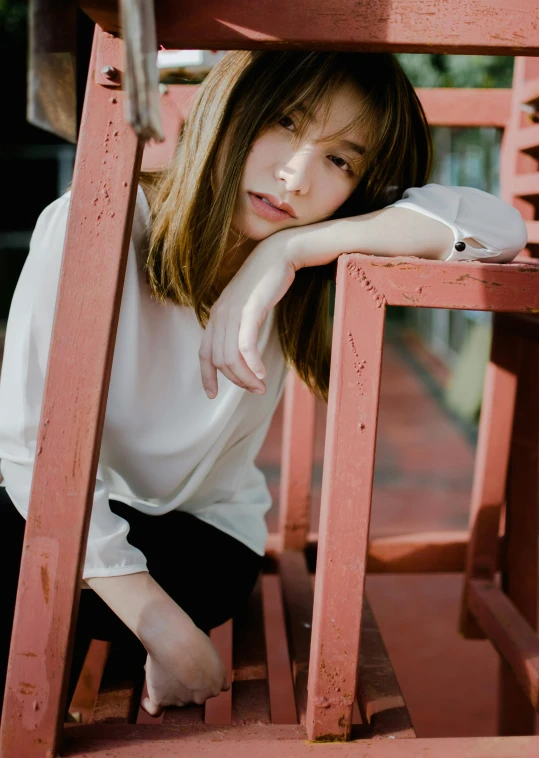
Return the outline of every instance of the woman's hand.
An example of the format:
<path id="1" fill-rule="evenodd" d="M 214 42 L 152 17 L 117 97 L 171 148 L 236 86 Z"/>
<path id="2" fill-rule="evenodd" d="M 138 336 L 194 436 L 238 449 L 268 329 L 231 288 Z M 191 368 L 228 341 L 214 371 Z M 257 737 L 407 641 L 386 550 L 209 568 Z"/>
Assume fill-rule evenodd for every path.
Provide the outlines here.
<path id="1" fill-rule="evenodd" d="M 152 716 L 158 716 L 167 705 L 184 705 L 188 703 L 203 703 L 209 698 L 229 689 L 224 666 L 216 649 L 210 640 L 147 572 L 139 572 L 122 576 L 88 578 L 86 582 L 109 606 L 139 639 L 147 650 L 146 672 L 148 695 L 140 705 Z"/>
<path id="2" fill-rule="evenodd" d="M 164 639 L 153 651 L 149 651 L 145 667 L 148 696 L 142 700 L 141 707 L 150 715 L 155 717 L 160 715 L 166 706 L 182 706 L 192 703 L 201 705 L 209 698 L 217 696 L 222 691 L 229 690 L 225 669 L 218 652 L 208 637 L 192 623 L 190 628 L 177 639 L 164 644 Z M 173 634 L 174 630 L 169 628 L 169 634 Z"/>
<path id="3" fill-rule="evenodd" d="M 282 230 L 259 243 L 223 291 L 211 310 L 210 319 L 203 336 L 199 353 L 202 381 L 206 394 L 212 399 L 218 392 L 217 368 L 231 381 L 240 387 L 263 395 L 266 388 L 263 379 L 266 373 L 257 346 L 259 331 L 268 313 L 282 298 L 290 287 L 295 277 L 296 267 L 292 250 L 295 230 Z"/>

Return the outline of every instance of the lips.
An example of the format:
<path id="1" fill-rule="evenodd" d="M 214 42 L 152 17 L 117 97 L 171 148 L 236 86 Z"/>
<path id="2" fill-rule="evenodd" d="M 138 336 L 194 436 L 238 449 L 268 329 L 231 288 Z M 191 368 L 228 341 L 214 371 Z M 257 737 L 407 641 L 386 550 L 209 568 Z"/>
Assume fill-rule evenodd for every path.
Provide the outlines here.
<path id="1" fill-rule="evenodd" d="M 293 208 L 289 204 L 282 201 L 275 196 L 265 193 L 254 193 L 250 192 L 248 193 L 252 203 L 256 210 L 264 210 L 265 207 L 270 211 L 277 211 L 280 218 L 297 218 Z M 275 217 L 274 213 L 271 217 Z"/>

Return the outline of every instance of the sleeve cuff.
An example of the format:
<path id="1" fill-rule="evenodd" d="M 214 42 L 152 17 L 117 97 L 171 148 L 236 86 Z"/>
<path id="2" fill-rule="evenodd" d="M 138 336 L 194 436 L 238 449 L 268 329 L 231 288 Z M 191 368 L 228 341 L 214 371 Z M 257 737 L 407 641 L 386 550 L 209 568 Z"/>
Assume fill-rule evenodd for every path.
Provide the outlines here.
<path id="1" fill-rule="evenodd" d="M 453 233 L 453 246 L 444 257 L 444 261 L 483 260 L 487 259 L 493 262 L 509 262 L 525 246 L 527 237 L 525 224 L 517 210 L 498 198 L 475 188 L 448 187 L 432 184 L 423 187 L 406 189 L 402 199 L 391 205 L 413 210 L 446 225 Z M 483 247 L 475 247 L 466 242 L 467 238 L 475 241 Z"/>
<path id="2" fill-rule="evenodd" d="M 148 572 L 147 564 L 145 563 L 112 567 L 98 567 L 94 568 L 87 566 L 84 567 L 83 576 L 83 580 L 96 577 L 122 576 L 142 572 Z"/>

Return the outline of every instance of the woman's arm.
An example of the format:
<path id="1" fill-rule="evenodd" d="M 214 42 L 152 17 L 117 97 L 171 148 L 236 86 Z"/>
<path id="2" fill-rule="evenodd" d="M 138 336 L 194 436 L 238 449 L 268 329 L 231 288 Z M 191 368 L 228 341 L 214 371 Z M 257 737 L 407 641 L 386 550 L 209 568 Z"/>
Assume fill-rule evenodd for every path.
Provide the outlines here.
<path id="1" fill-rule="evenodd" d="M 240 386 L 263 394 L 265 369 L 257 349 L 258 332 L 267 314 L 285 294 L 299 268 L 330 263 L 343 253 L 354 252 L 384 256 L 411 255 L 438 260 L 485 259 L 492 261 L 509 261 L 526 245 L 526 228 L 518 211 L 496 197 L 472 188 L 457 188 L 429 185 L 407 191 L 402 200 L 384 209 L 356 217 L 322 222 L 302 227 L 288 228 L 260 242 L 224 290 L 212 309 L 209 323 L 203 337 L 199 354 L 203 386 L 210 398 L 218 394 L 217 369 L 225 369 L 227 376 Z M 454 244 L 460 241 L 465 243 L 464 251 Z"/>
<path id="2" fill-rule="evenodd" d="M 226 672 L 220 657 L 210 640 L 146 571 L 122 576 L 94 577 L 86 580 L 91 589 L 95 591 L 139 639 L 147 650 L 146 677 L 148 696 L 141 704 L 150 715 L 158 716 L 166 706 L 182 706 L 193 702 L 199 704 L 229 688 L 226 677 Z"/>
<path id="3" fill-rule="evenodd" d="M 526 245 L 527 237 L 525 224 L 517 210 L 500 199 L 474 188 L 447 187 L 431 184 L 424 187 L 407 189 L 402 199 L 382 210 L 356 217 L 330 221 L 290 230 L 289 249 L 296 268 L 330 262 L 342 252 L 355 252 L 385 256 L 414 256 L 438 260 L 474 260 L 487 259 L 491 262 L 508 262 Z M 455 243 L 460 241 L 466 243 L 463 250 L 455 249 Z"/>

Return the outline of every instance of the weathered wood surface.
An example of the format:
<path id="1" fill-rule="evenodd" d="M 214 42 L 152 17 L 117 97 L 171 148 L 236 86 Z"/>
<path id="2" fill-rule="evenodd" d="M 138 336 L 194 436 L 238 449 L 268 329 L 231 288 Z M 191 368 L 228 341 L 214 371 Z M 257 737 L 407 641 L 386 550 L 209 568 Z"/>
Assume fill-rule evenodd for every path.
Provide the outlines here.
<path id="1" fill-rule="evenodd" d="M 67 729 L 65 757 L 91 758 L 167 758 L 184 755 L 193 758 L 273 758 L 324 758 L 458 758 L 536 758 L 539 751 L 539 737 L 517 737 L 504 739 L 493 737 L 403 740 L 364 740 L 343 744 L 312 744 L 305 741 L 304 727 L 300 725 L 207 727 L 134 726 L 128 728 L 71 726 Z"/>
<path id="2" fill-rule="evenodd" d="M 124 273 L 133 216 L 141 152 L 134 134 L 124 122 L 120 95 L 110 102 L 110 92 L 89 82 L 74 177 L 73 190 L 36 453 L 36 459 L 23 555 L 0 735 L 1 758 L 41 758 L 49 750 L 51 755 L 56 754 L 62 729 L 74 623 L 77 614 L 85 546 L 92 503 Z M 96 160 L 95 143 L 106 145 L 101 159 Z M 120 57 L 120 43 L 117 39 L 117 56 Z"/>
<path id="3" fill-rule="evenodd" d="M 532 313 L 539 312 L 539 264 L 533 261 L 502 264 L 482 263 L 473 261 L 457 262 L 432 261 L 415 257 L 382 258 L 354 253 L 340 256 L 339 261 L 347 266 L 350 276 L 356 279 L 374 301 L 386 305 L 399 305 L 411 307 L 420 307 Z"/>
<path id="4" fill-rule="evenodd" d="M 203 3 L 192 0 L 185 0 L 180 7 L 172 0 L 156 0 L 156 21 L 158 42 L 169 48 L 242 49 L 298 47 L 317 49 L 362 49 L 436 53 L 519 54 L 539 54 L 539 11 L 535 0 L 521 0 L 513 6 L 502 0 L 476 0 L 472 5 L 466 0 L 392 0 L 307 0 L 292 4 L 286 0 L 253 3 L 248 0 L 213 0 Z M 81 0 L 80 6 L 107 31 L 120 31 L 116 4 L 109 0 Z"/>
<path id="5" fill-rule="evenodd" d="M 324 465 L 309 677 L 306 725 L 309 739 L 325 741 L 349 739 L 357 680 L 360 634 L 372 492 L 385 312 L 384 301 L 373 288 L 362 285 L 362 281 L 350 273 L 349 261 L 356 256 L 341 256 L 338 261 L 337 286 Z"/>

